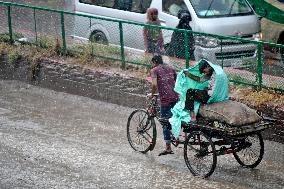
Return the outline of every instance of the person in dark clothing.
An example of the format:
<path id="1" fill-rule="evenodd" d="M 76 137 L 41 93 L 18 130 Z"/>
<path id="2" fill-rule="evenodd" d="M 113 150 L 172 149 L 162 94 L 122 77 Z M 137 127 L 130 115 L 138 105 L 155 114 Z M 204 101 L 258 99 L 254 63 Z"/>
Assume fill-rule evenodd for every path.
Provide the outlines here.
<path id="1" fill-rule="evenodd" d="M 186 59 L 185 58 L 186 56 L 185 51 L 184 32 L 174 31 L 172 35 L 171 40 L 168 47 L 166 51 L 166 54 L 169 56 Z M 193 30 L 192 29 L 189 24 L 190 21 L 192 20 L 190 14 L 187 10 L 180 10 L 178 14 L 178 18 L 180 19 L 179 23 L 176 28 L 180 29 L 191 30 Z M 190 32 L 188 32 L 188 46 L 189 58 L 192 60 L 194 60 L 194 53 L 193 55 L 194 49 L 194 41 L 193 34 Z"/>

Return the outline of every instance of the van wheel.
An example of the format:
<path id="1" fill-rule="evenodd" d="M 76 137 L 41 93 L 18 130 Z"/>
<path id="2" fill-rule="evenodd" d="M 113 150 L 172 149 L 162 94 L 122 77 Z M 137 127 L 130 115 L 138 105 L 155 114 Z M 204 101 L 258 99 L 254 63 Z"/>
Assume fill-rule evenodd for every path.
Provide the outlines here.
<path id="1" fill-rule="evenodd" d="M 108 45 L 108 41 L 106 35 L 101 31 L 96 31 L 98 30 L 94 31 L 93 31 L 90 36 L 89 39 L 91 42 L 95 42 L 96 43 Z"/>

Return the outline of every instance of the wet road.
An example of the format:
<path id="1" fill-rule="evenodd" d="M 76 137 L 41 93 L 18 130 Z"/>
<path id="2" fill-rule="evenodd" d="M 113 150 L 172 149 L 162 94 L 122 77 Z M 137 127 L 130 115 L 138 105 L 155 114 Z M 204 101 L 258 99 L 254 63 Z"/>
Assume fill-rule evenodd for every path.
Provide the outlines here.
<path id="1" fill-rule="evenodd" d="M 254 171 L 240 167 L 231 155 L 218 158 L 217 168 L 211 178 L 207 180 L 193 177 L 185 165 L 181 148 L 174 148 L 175 154 L 162 157 L 156 156 L 164 148 L 160 139 L 155 150 L 145 155 L 134 152 L 130 147 L 126 138 L 126 123 L 127 117 L 132 110 L 128 108 L 93 100 L 88 98 L 61 93 L 28 85 L 17 81 L 0 81 L 0 184 L 0 188 L 61 188 L 85 188 L 174 188 L 239 188 L 245 189 L 254 188 L 284 188 L 284 144 L 265 141 L 265 153 L 263 161 Z M 161 138 L 161 130 L 158 130 L 158 137 Z"/>

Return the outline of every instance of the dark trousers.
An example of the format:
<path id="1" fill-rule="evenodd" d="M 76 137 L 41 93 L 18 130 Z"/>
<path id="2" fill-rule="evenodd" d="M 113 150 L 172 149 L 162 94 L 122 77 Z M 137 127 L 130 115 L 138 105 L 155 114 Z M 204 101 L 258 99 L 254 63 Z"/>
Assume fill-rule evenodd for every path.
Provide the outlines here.
<path id="1" fill-rule="evenodd" d="M 161 113 L 160 117 L 162 118 L 169 119 L 172 115 L 171 109 L 173 108 L 176 103 L 177 102 L 173 102 L 167 106 L 161 106 L 160 109 L 160 115 Z M 168 121 L 167 123 L 162 123 L 163 130 L 164 140 L 166 144 L 170 144 L 171 142 L 171 125 Z"/>
<path id="2" fill-rule="evenodd" d="M 190 89 L 188 89 L 187 92 L 186 96 L 185 109 L 191 111 L 195 110 L 194 109 L 194 101 L 197 101 L 203 104 L 207 104 L 207 100 L 208 101 L 210 97 L 207 92 L 207 90 Z"/>

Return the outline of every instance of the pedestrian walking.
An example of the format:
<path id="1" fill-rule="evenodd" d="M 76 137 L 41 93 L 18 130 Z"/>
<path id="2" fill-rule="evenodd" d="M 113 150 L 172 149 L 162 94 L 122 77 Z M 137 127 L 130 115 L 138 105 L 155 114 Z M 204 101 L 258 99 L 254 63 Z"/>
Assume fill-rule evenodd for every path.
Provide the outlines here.
<path id="1" fill-rule="evenodd" d="M 149 26 L 144 26 L 143 30 L 144 44 L 145 48 L 145 52 L 149 53 L 162 54 L 164 53 L 164 42 L 162 32 L 163 31 L 159 28 L 157 28 Z M 146 24 L 161 26 L 160 22 L 158 18 L 158 9 L 154 8 L 148 8 L 147 11 L 147 19 Z"/>
<path id="2" fill-rule="evenodd" d="M 174 57 L 186 59 L 185 41 L 184 32 L 176 31 L 174 31 L 172 35 L 171 40 L 168 47 L 166 49 L 166 55 Z M 179 23 L 176 28 L 179 29 L 192 30 L 192 29 L 189 24 L 190 21 L 192 20 L 189 12 L 185 10 L 181 10 L 178 14 L 178 18 L 180 19 Z M 188 35 L 187 42 L 189 59 L 192 60 L 194 60 L 194 38 L 192 32 L 188 32 L 187 35 Z"/>

